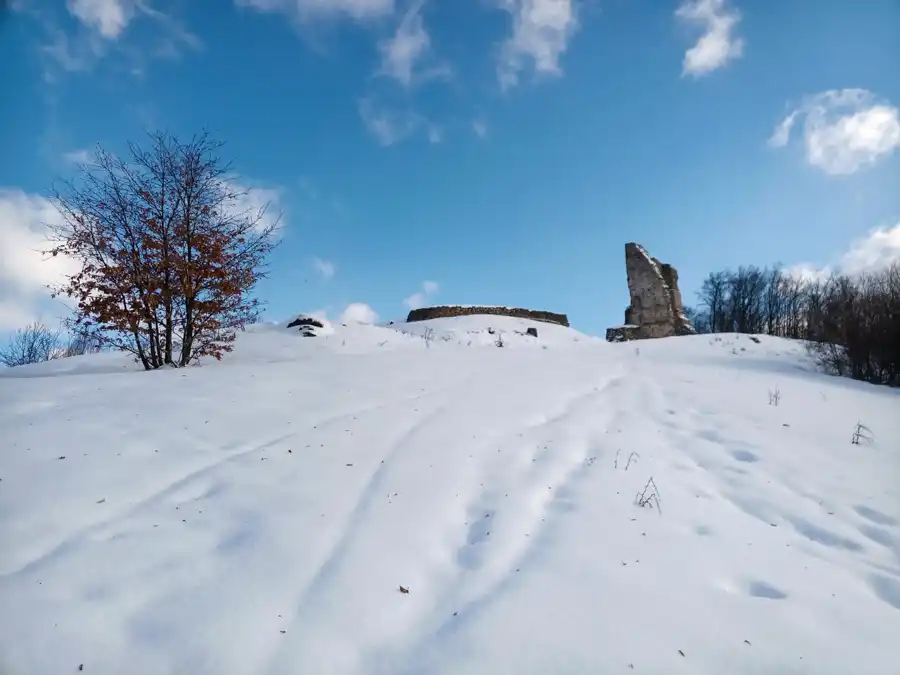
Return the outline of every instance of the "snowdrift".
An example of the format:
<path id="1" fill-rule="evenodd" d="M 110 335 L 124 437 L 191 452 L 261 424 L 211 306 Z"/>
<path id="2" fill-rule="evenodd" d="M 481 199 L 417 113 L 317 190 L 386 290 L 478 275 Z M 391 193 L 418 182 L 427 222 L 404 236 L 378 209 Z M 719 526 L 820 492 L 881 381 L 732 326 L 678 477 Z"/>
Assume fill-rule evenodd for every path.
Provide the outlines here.
<path id="1" fill-rule="evenodd" d="M 94 355 L 6 371 L 0 375 L 0 669 L 4 675 L 57 675 L 65 672 L 212 675 L 539 674 L 554 673 L 896 675 L 900 618 L 900 402 L 899 392 L 817 374 L 796 343 L 762 336 L 695 336 L 612 345 L 564 327 L 539 324 L 537 338 L 525 334 L 531 322 L 503 317 L 464 317 L 390 326 L 336 325 L 329 334 L 307 339 L 279 324 L 259 325 L 240 336 L 234 354 L 222 362 L 144 374 L 121 355 Z M 858 445 L 850 442 L 857 422 L 869 429 Z"/>

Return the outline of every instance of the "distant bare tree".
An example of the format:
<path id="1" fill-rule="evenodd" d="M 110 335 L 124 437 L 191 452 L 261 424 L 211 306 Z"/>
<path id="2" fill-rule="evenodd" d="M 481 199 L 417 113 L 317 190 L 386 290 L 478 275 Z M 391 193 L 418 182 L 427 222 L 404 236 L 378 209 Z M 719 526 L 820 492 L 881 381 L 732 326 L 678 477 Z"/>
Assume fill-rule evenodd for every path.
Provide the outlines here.
<path id="1" fill-rule="evenodd" d="M 683 309 L 685 316 L 698 333 L 702 334 L 711 332 L 710 325 L 710 316 L 708 312 L 704 310 L 698 310 L 697 308 L 690 306 L 684 306 Z"/>
<path id="2" fill-rule="evenodd" d="M 103 349 L 103 336 L 98 332 L 85 329 L 80 329 L 70 334 L 66 345 L 61 352 L 61 357 L 69 357 L 101 352 Z"/>
<path id="3" fill-rule="evenodd" d="M 725 321 L 726 286 L 728 279 L 728 272 L 716 272 L 710 274 L 704 282 L 698 295 L 700 306 L 705 308 L 705 314 L 707 322 L 706 332 L 720 332 L 724 331 Z"/>
<path id="4" fill-rule="evenodd" d="M 59 355 L 60 341 L 60 333 L 50 329 L 40 322 L 35 322 L 23 328 L 16 331 L 10 339 L 6 347 L 0 350 L 0 364 L 10 367 L 39 363 L 51 360 Z"/>
<path id="5" fill-rule="evenodd" d="M 785 286 L 788 281 L 778 265 L 766 273 L 763 295 L 764 303 L 763 311 L 765 324 L 765 334 L 783 336 L 785 329 Z"/>
<path id="6" fill-rule="evenodd" d="M 809 341 L 809 350 L 821 367 L 829 372 L 875 383 L 900 386 L 900 263 L 896 263 L 886 269 L 861 275 L 833 275 L 829 278 L 803 278 L 783 272 L 779 266 L 769 269 L 760 269 L 752 266 L 709 274 L 698 293 L 699 305 L 703 308 L 696 322 L 707 321 L 711 332 L 762 333 Z"/>
<path id="7" fill-rule="evenodd" d="M 815 282 L 809 282 L 795 276 L 787 276 L 784 281 L 782 287 L 782 292 L 784 296 L 784 328 L 781 336 L 797 339 L 807 337 L 809 329 L 808 302 L 810 284 Z"/>

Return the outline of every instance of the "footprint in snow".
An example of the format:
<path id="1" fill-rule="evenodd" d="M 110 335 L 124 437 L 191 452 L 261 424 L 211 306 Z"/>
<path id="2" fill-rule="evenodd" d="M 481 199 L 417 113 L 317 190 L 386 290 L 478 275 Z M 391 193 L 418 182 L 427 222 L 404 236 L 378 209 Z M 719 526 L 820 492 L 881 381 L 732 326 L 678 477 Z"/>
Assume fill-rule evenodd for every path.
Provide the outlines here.
<path id="1" fill-rule="evenodd" d="M 867 520 L 879 525 L 888 526 L 896 526 L 899 521 L 895 518 L 870 507 L 863 505 L 856 505 L 853 508 L 856 513 Z"/>
<path id="2" fill-rule="evenodd" d="M 900 539 L 887 529 L 870 525 L 864 525 L 859 528 L 861 533 L 869 539 L 890 549 L 897 552 L 897 555 L 900 556 Z"/>
<path id="3" fill-rule="evenodd" d="M 748 583 L 747 588 L 747 593 L 753 597 L 776 600 L 786 599 L 789 595 L 776 587 L 766 582 L 755 580 Z"/>
<path id="4" fill-rule="evenodd" d="M 728 580 L 720 584 L 721 588 L 729 593 L 767 600 L 782 600 L 787 598 L 788 594 L 784 591 L 770 583 L 756 579 L 738 579 L 734 580 Z"/>
<path id="5" fill-rule="evenodd" d="M 709 526 L 703 525 L 697 525 L 694 529 L 695 533 L 699 536 L 707 537 L 709 536 L 713 536 L 714 534 L 713 530 Z"/>
<path id="6" fill-rule="evenodd" d="M 871 574 L 869 577 L 869 584 L 876 596 L 884 602 L 894 608 L 900 611 L 900 581 L 894 578 L 878 574 Z"/>
<path id="7" fill-rule="evenodd" d="M 491 528 L 493 521 L 493 512 L 487 512 L 487 514 L 470 521 L 466 535 L 466 542 L 459 550 L 457 556 L 458 562 L 463 568 L 471 570 L 477 568 L 481 563 L 484 552 L 481 545 L 489 541 Z"/>
<path id="8" fill-rule="evenodd" d="M 856 542 L 825 528 L 820 527 L 810 522 L 798 517 L 786 516 L 799 534 L 812 541 L 831 548 L 842 549 L 853 552 L 859 552 L 863 550 L 863 546 Z"/>
<path id="9" fill-rule="evenodd" d="M 759 457 L 754 453 L 748 450 L 742 449 L 731 450 L 732 457 L 738 461 L 745 463 L 755 463 L 759 461 Z"/>

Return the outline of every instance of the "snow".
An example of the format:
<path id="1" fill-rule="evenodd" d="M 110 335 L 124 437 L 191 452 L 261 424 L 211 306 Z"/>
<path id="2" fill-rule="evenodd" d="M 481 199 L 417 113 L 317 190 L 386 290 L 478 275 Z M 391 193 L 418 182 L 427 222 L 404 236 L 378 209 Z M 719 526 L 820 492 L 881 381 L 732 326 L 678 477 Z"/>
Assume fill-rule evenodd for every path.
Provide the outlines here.
<path id="1" fill-rule="evenodd" d="M 508 306 L 504 305 L 476 304 L 442 304 L 438 305 L 431 305 L 428 307 L 432 309 L 441 308 L 477 308 L 512 309 Z"/>
<path id="2" fill-rule="evenodd" d="M 108 674 L 317 675 L 572 673 L 890 675 L 897 672 L 900 611 L 900 397 L 896 391 L 817 374 L 799 344 L 765 336 L 692 336 L 613 345 L 552 324 L 483 315 L 392 326 L 336 325 L 330 335 L 308 339 L 277 324 L 253 326 L 224 361 L 144 374 L 125 355 L 94 355 L 3 371 L 0 378 L 0 669 L 6 675 Z M 660 501 L 642 509 L 634 500 L 652 476 Z M 849 443 L 857 421 L 872 429 L 872 441 Z M 518 335 L 532 324 L 540 337 Z M 511 349 L 495 347 L 497 332 Z"/>
<path id="3" fill-rule="evenodd" d="M 468 315 L 457 317 L 426 320 L 409 323 L 398 324 L 392 327 L 406 334 L 427 338 L 430 342 L 447 343 L 466 346 L 495 346 L 498 338 L 502 338 L 505 347 L 542 347 L 571 345 L 572 343 L 599 341 L 599 338 L 588 336 L 577 331 L 557 324 L 534 320 L 495 315 Z M 537 328 L 538 339 L 527 335 L 527 328 Z"/>

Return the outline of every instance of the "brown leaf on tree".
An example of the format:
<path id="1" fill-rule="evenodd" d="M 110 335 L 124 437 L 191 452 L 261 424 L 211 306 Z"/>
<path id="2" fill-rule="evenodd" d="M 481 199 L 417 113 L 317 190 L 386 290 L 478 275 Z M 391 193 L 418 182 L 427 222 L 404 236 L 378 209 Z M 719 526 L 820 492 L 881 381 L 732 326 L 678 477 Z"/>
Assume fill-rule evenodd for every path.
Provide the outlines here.
<path id="1" fill-rule="evenodd" d="M 77 330 L 89 329 L 104 338 L 106 345 L 132 353 L 149 370 L 168 365 L 183 367 L 207 355 L 219 359 L 232 350 L 236 333 L 257 320 L 261 304 L 251 295 L 258 281 L 265 276 L 265 262 L 277 243 L 277 219 L 266 218 L 267 205 L 253 212 L 242 208 L 247 191 L 239 191 L 231 181 L 231 167 L 216 156 L 222 145 L 203 133 L 184 142 L 165 132 L 150 133 L 148 149 L 131 143 L 127 161 L 98 148 L 91 164 L 81 167 L 79 183 L 69 182 L 54 194 L 54 202 L 61 215 L 61 222 L 52 226 L 54 256 L 62 254 L 79 264 L 79 270 L 53 291 L 76 301 L 76 315 L 69 326 Z"/>

